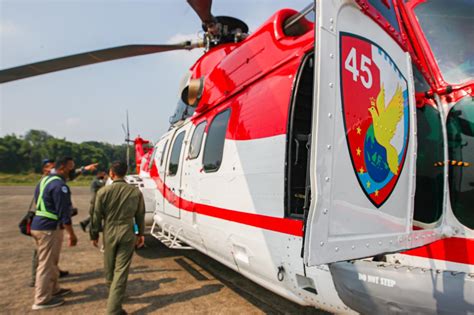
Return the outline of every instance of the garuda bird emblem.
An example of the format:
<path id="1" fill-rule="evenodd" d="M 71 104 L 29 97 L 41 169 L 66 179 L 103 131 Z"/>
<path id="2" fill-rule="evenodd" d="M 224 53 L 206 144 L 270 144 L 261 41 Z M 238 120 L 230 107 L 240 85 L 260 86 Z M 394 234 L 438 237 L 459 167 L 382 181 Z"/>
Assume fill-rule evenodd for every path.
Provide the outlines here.
<path id="1" fill-rule="evenodd" d="M 390 142 L 394 136 L 398 125 L 402 118 L 404 109 L 403 107 L 404 101 L 402 90 L 400 86 L 398 85 L 394 94 L 387 106 L 385 106 L 385 90 L 383 84 L 376 100 L 371 100 L 372 105 L 369 109 L 373 121 L 374 135 L 377 142 L 386 149 L 387 157 L 387 162 L 390 170 L 393 174 L 398 175 L 399 164 L 398 159 L 398 153 L 395 147 Z"/>

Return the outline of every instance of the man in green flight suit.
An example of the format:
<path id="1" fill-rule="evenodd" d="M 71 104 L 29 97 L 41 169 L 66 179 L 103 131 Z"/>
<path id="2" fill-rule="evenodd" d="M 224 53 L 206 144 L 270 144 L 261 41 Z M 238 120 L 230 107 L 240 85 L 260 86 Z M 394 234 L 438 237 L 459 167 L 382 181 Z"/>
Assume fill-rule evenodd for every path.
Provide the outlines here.
<path id="1" fill-rule="evenodd" d="M 109 295 L 107 303 L 107 314 L 127 314 L 122 308 L 122 303 L 124 298 L 130 265 L 135 247 L 139 248 L 144 245 L 144 228 L 145 206 L 142 194 L 139 189 L 125 182 L 124 177 L 127 171 L 127 163 L 120 161 L 114 161 L 110 167 L 109 175 L 114 182 L 110 185 L 106 186 L 99 190 L 97 194 L 91 224 L 90 233 L 92 244 L 98 248 L 99 233 L 103 226 L 104 264 L 106 283 L 109 289 Z M 134 221 L 138 228 L 138 236 L 134 231 Z"/>

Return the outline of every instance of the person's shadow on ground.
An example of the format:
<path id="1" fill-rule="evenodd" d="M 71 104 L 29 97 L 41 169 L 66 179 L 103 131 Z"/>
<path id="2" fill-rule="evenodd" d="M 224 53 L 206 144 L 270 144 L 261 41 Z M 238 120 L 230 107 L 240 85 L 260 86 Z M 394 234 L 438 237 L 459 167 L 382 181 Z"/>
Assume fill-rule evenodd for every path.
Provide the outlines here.
<path id="1" fill-rule="evenodd" d="M 75 283 L 85 281 L 93 280 L 102 278 L 105 282 L 104 273 L 104 269 L 97 269 L 89 272 L 80 273 L 74 274 L 76 273 L 71 273 L 66 277 L 60 280 L 61 283 Z M 180 271 L 180 269 L 158 269 L 160 268 L 151 269 L 146 266 L 136 266 L 130 268 L 129 274 L 140 274 L 160 272 L 173 272 Z"/>
<path id="2" fill-rule="evenodd" d="M 108 296 L 108 289 L 105 283 L 100 283 L 88 287 L 81 291 L 74 292 L 70 295 L 71 299 L 67 304 L 70 305 L 81 304 L 93 302 L 100 300 L 107 300 Z M 132 289 L 126 291 L 126 300 L 130 297 L 139 296 L 149 292 L 159 289 L 162 284 L 168 283 L 176 281 L 176 278 L 164 278 L 156 280 L 151 280 L 135 279 L 128 281 L 127 286 Z"/>
<path id="3" fill-rule="evenodd" d="M 218 292 L 225 286 L 221 284 L 208 284 L 196 289 L 193 289 L 177 293 L 169 294 L 156 295 L 143 297 L 132 297 L 126 300 L 124 304 L 148 304 L 130 314 L 147 314 L 169 305 L 186 301 Z"/>

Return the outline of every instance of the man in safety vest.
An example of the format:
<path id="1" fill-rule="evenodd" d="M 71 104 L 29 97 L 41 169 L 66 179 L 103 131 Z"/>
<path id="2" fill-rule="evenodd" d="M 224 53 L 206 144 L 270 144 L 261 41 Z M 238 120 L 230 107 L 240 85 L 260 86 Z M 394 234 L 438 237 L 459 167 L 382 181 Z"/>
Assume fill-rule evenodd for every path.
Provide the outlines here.
<path id="1" fill-rule="evenodd" d="M 109 175 L 113 181 L 113 183 L 100 189 L 97 194 L 93 211 L 90 232 L 92 244 L 98 248 L 99 232 L 103 229 L 104 259 L 104 264 L 106 283 L 109 288 L 109 295 L 107 305 L 107 314 L 127 314 L 122 308 L 122 303 L 124 298 L 128 275 L 135 246 L 139 248 L 144 245 L 144 228 L 145 206 L 143 196 L 139 189 L 125 182 L 124 177 L 127 171 L 127 163 L 120 161 L 116 161 L 112 163 Z M 134 231 L 134 222 L 138 228 L 138 236 Z"/>
<path id="2" fill-rule="evenodd" d="M 63 237 L 63 229 L 66 230 L 69 236 L 68 245 L 74 247 L 77 243 L 77 238 L 72 227 L 71 212 L 72 207 L 70 194 L 70 190 L 65 181 L 69 173 L 74 167 L 73 159 L 69 157 L 64 157 L 57 160 L 55 164 L 55 173 L 44 177 L 40 182 L 36 188 L 35 195 L 36 206 L 37 210 L 31 226 L 31 234 L 36 242 L 38 254 L 38 263 L 36 279 L 34 303 L 32 309 L 37 310 L 59 306 L 64 303 L 63 296 L 71 293 L 71 289 L 61 289 L 58 284 L 59 270 L 58 265 Z"/>
<path id="3" fill-rule="evenodd" d="M 42 161 L 42 175 L 41 179 L 48 176 L 54 168 L 55 162 L 54 160 L 47 158 Z M 38 257 L 36 248 L 34 249 L 32 260 L 32 280 L 30 284 L 28 285 L 31 287 L 35 287 L 36 277 L 36 272 L 38 265 Z M 61 278 L 69 275 L 69 272 L 65 270 L 61 270 L 59 267 L 59 278 Z M 30 206 L 30 211 L 33 205 L 33 200 Z"/>

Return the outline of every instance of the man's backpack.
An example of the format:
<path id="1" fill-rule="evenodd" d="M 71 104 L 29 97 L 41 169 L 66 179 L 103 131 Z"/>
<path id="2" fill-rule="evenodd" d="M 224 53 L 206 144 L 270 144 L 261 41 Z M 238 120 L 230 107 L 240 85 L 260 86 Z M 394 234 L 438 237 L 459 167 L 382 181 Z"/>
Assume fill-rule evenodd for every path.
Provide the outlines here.
<path id="1" fill-rule="evenodd" d="M 28 210 L 26 214 L 21 220 L 19 224 L 19 228 L 21 233 L 28 236 L 31 236 L 31 227 L 32 221 L 35 215 L 35 212 L 30 210 Z"/>
<path id="2" fill-rule="evenodd" d="M 19 228 L 21 233 L 28 236 L 31 236 L 31 227 L 32 221 L 35 215 L 35 211 L 33 210 L 32 209 L 34 202 L 34 197 L 33 197 L 28 210 L 26 214 L 21 220 L 19 224 Z"/>

